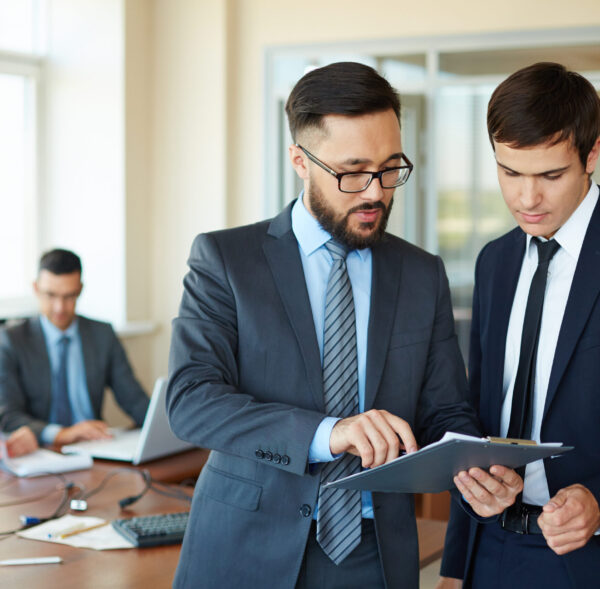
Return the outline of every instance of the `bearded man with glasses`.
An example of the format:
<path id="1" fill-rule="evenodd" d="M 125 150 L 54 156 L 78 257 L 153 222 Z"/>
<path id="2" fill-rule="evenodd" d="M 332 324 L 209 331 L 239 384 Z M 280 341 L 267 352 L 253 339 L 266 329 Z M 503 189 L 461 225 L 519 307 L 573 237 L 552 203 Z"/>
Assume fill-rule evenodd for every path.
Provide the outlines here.
<path id="1" fill-rule="evenodd" d="M 273 220 L 198 236 L 193 244 L 179 315 L 173 323 L 167 405 L 172 429 L 178 437 L 213 450 L 199 478 L 175 579 L 174 587 L 314 588 L 418 588 L 419 563 L 413 500 L 412 496 L 325 489 L 323 483 L 388 461 L 441 438 L 447 430 L 478 434 L 477 420 L 466 399 L 466 377 L 455 334 L 448 284 L 441 260 L 385 232 L 395 188 L 407 181 L 413 166 L 401 147 L 399 96 L 386 80 L 369 67 L 358 63 L 336 63 L 308 72 L 293 88 L 286 107 L 293 143 L 289 149 L 290 162 L 305 186 L 301 195 Z M 497 514 L 517 495 L 516 473 L 506 470 L 500 477 Z"/>

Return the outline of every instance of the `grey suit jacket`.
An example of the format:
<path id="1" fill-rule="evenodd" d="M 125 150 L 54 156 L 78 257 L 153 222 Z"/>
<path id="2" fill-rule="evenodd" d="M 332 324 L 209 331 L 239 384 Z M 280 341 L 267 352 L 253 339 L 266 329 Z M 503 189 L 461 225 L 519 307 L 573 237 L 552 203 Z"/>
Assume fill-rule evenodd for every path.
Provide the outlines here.
<path id="1" fill-rule="evenodd" d="M 39 317 L 34 317 L 8 328 L 0 329 L 0 419 L 4 429 L 12 431 L 23 425 L 28 425 L 38 437 L 48 422 L 51 404 L 51 371 L 49 358 Z M 112 389 L 119 405 L 140 426 L 143 422 L 149 400 L 133 373 L 122 346 L 110 324 L 89 319 L 79 316 L 78 322 L 84 360 L 87 386 L 95 418 L 100 419 L 104 390 L 107 386 Z"/>
<path id="2" fill-rule="evenodd" d="M 320 468 L 307 468 L 308 449 L 319 423 L 325 417 L 320 356 L 298 245 L 291 227 L 290 206 L 271 222 L 197 236 L 192 248 L 179 315 L 173 324 L 167 403 L 171 426 L 177 436 L 213 450 L 198 481 L 174 587 L 294 588 L 301 564 L 319 487 Z M 476 418 L 466 401 L 466 375 L 456 340 L 447 281 L 440 259 L 388 234 L 373 250 L 373 282 L 369 324 L 365 407 L 385 409 L 407 420 L 423 446 L 438 439 L 448 430 L 478 433 Z M 413 498 L 409 495 L 373 494 L 375 522 L 385 577 L 389 587 L 418 588 L 418 550 Z"/>

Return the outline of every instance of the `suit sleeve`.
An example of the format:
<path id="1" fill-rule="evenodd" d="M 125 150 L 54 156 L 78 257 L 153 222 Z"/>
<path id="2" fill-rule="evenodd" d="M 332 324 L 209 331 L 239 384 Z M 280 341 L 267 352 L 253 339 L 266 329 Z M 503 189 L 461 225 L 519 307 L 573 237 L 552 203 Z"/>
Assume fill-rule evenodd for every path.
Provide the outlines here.
<path id="1" fill-rule="evenodd" d="M 453 497 L 449 522 L 446 535 L 440 575 L 444 576 L 462 579 L 465 569 L 471 517 L 481 521 L 485 521 L 465 506 L 457 493 Z M 479 291 L 478 284 L 481 253 L 476 263 L 474 292 L 473 296 L 471 329 L 469 355 L 469 400 L 472 406 L 479 412 L 479 403 L 481 368 L 481 351 L 479 329 Z"/>
<path id="2" fill-rule="evenodd" d="M 468 390 L 464 365 L 456 337 L 448 282 L 441 259 L 437 257 L 437 291 L 435 305 L 435 313 L 425 373 L 421 391 L 415 427 L 418 441 L 423 445 L 439 440 L 446 431 L 451 431 L 480 436 L 480 427 L 475 413 L 468 400 Z"/>
<path id="3" fill-rule="evenodd" d="M 130 365 L 125 352 L 112 327 L 110 327 L 110 364 L 108 374 L 108 386 L 110 386 L 120 407 L 133 419 L 137 426 L 142 426 L 149 403 L 149 398 L 136 378 Z"/>
<path id="4" fill-rule="evenodd" d="M 243 320 L 237 313 L 236 302 L 227 274 L 227 268 L 215 238 L 210 235 L 200 235 L 195 239 L 189 261 L 190 269 L 184 280 L 184 290 L 179 315 L 173 322 L 169 367 L 169 381 L 167 393 L 167 408 L 172 430 L 179 437 L 196 445 L 256 460 L 256 449 L 265 448 L 265 440 L 269 440 L 269 451 L 290 458 L 278 463 L 270 462 L 266 464 L 301 475 L 306 472 L 309 447 L 318 426 L 325 416 L 320 413 L 277 402 L 260 402 L 241 388 L 237 364 L 238 322 Z"/>
<path id="5" fill-rule="evenodd" d="M 37 419 L 27 413 L 26 396 L 21 384 L 19 376 L 19 365 L 16 353 L 8 333 L 0 328 L 0 430 L 11 432 L 25 425 L 30 427 L 38 439 L 47 422 L 43 420 Z"/>

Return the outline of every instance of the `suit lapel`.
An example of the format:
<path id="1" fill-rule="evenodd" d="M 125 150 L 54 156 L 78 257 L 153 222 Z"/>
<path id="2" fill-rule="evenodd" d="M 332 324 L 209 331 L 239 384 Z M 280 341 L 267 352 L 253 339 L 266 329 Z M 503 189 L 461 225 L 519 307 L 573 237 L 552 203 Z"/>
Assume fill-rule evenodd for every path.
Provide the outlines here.
<path id="1" fill-rule="evenodd" d="M 38 389 L 44 399 L 44 403 L 45 415 L 50 415 L 52 392 L 52 374 L 50 364 L 49 354 L 39 317 L 30 319 L 31 334 L 32 334 L 29 351 L 31 355 L 32 361 L 31 365 L 34 366 L 37 373 Z"/>
<path id="2" fill-rule="evenodd" d="M 600 292 L 600 199 L 592 215 L 580 253 L 560 330 L 548 387 L 544 411 L 544 419 L 555 395 L 561 379 L 588 320 L 590 314 Z"/>
<path id="3" fill-rule="evenodd" d="M 90 325 L 84 317 L 78 316 L 78 328 L 83 358 L 83 368 L 85 372 L 86 383 L 89 397 L 94 414 L 99 416 L 102 403 L 103 392 L 103 386 L 93 385 L 99 382 L 94 369 L 98 364 L 95 342 L 93 335 L 90 329 Z"/>
<path id="4" fill-rule="evenodd" d="M 313 317 L 297 241 L 293 233 L 291 225 L 291 211 L 292 203 L 281 214 L 276 217 L 270 225 L 267 238 L 263 246 L 263 250 L 271 270 L 284 307 L 298 342 L 306 369 L 308 379 L 315 404 L 320 411 L 324 411 L 324 404 L 321 362 L 318 343 L 315 331 Z"/>
<path id="5" fill-rule="evenodd" d="M 491 426 L 491 431 L 499 434 L 500 426 L 501 410 L 504 398 L 503 389 L 506 342 L 509 321 L 522 264 L 525 250 L 526 236 L 520 229 L 516 229 L 513 233 L 509 234 L 508 239 L 499 252 L 499 259 L 494 262 L 494 274 L 491 280 L 479 285 L 480 292 L 484 295 L 480 298 L 491 302 L 489 309 L 490 317 L 489 325 L 487 329 L 489 350 L 482 358 L 483 362 L 489 361 L 489 380 L 482 384 L 481 395 L 489 401 L 489 422 Z M 481 278 L 486 275 L 485 269 L 482 269 Z"/>
<path id="6" fill-rule="evenodd" d="M 365 411 L 372 408 L 382 375 L 387 355 L 394 320 L 390 315 L 390 304 L 396 303 L 396 308 L 401 309 L 403 305 L 401 298 L 403 293 L 399 293 L 402 261 L 402 256 L 398 251 L 390 247 L 389 241 L 384 239 L 381 243 L 372 248 L 372 277 L 367 348 L 367 359 L 365 393 Z"/>

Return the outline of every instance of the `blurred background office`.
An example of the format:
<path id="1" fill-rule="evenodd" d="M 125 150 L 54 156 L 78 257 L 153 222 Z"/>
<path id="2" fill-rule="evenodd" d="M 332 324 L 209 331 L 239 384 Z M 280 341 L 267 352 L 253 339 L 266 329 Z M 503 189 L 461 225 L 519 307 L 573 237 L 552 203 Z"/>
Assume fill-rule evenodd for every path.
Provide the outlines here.
<path id="1" fill-rule="evenodd" d="M 0 0 L 0 319 L 24 316 L 36 311 L 31 289 L 39 253 L 54 246 L 76 250 L 83 259 L 85 288 L 78 308 L 83 313 L 115 323 L 138 375 L 149 391 L 156 376 L 166 373 L 171 320 L 176 313 L 191 240 L 199 232 L 252 222 L 276 213 L 298 193 L 299 185 L 287 161 L 288 133 L 282 106 L 294 82 L 309 68 L 340 60 L 363 61 L 380 70 L 402 93 L 404 150 L 416 166 L 412 180 L 398 191 L 389 230 L 441 255 L 448 267 L 462 349 L 467 350 L 474 257 L 484 243 L 513 226 L 497 186 L 495 167 L 485 128 L 485 109 L 492 89 L 510 72 L 538 60 L 555 60 L 583 73 L 600 89 L 600 3 L 596 0 L 508 0 L 498 3 L 465 0 L 461 2 L 374 0 L 368 3 L 336 0 L 295 3 L 278 0 Z"/>

